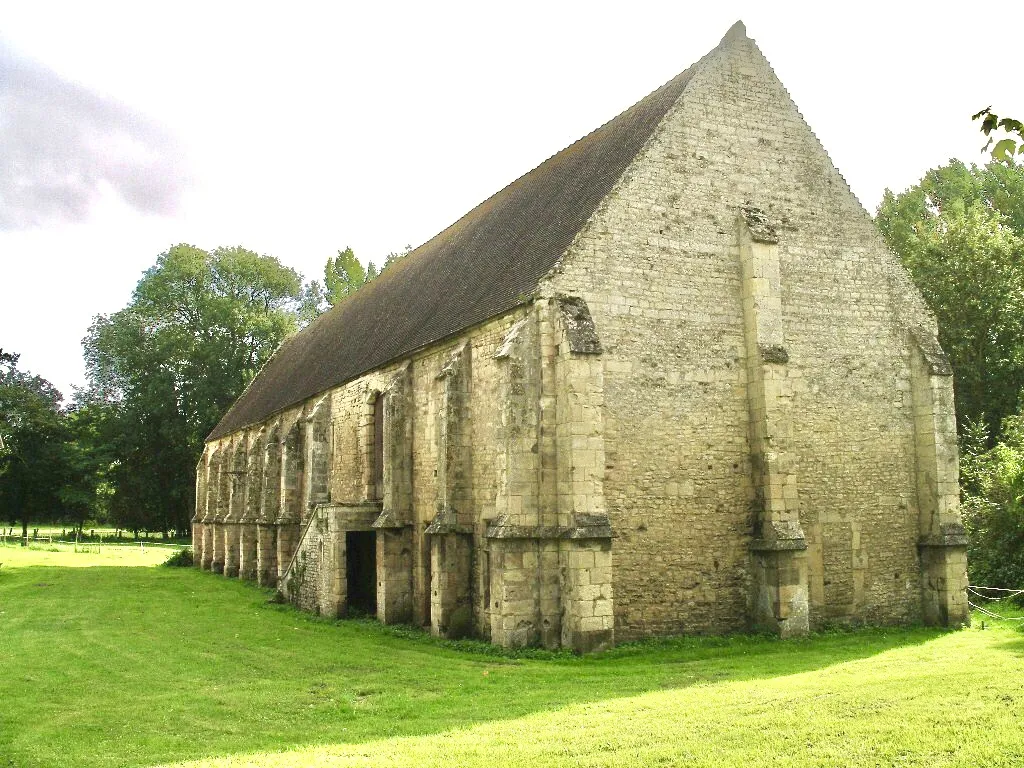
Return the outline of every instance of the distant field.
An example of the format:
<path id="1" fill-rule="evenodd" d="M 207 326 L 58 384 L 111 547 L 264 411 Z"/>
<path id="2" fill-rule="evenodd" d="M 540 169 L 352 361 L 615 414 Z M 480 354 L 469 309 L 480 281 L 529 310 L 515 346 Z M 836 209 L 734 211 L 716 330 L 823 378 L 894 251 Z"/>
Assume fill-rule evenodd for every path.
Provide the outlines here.
<path id="1" fill-rule="evenodd" d="M 999 623 L 948 633 L 922 629 L 857 631 L 784 642 L 761 638 L 690 638 L 625 647 L 591 658 L 549 653 L 518 659 L 478 644 L 446 645 L 413 630 L 392 630 L 367 621 L 327 621 L 268 603 L 269 591 L 191 569 L 125 567 L 145 562 L 142 551 L 88 554 L 0 546 L 0 766 L 393 766 L 984 766 L 1024 765 L 1024 634 Z"/>
<path id="2" fill-rule="evenodd" d="M 28 534 L 31 540 L 48 539 L 73 541 L 75 537 L 75 528 L 71 526 L 63 526 L 41 525 L 29 527 Z M 130 530 L 95 526 L 86 526 L 82 533 L 84 538 L 93 538 L 114 539 L 119 533 L 122 541 L 136 541 L 134 534 Z M 164 539 L 161 533 L 140 532 L 138 540 L 154 544 L 182 546 L 191 543 L 188 539 L 174 538 Z M 20 538 L 22 530 L 20 524 L 4 523 L 0 525 L 0 542 L 14 538 Z"/>
<path id="3" fill-rule="evenodd" d="M 17 543 L 0 544 L 0 562 L 3 568 L 13 568 L 29 566 L 80 567 L 97 566 L 120 566 L 129 567 L 158 565 L 166 560 L 174 550 L 158 546 L 133 544 L 104 545 L 92 544 L 75 546 L 70 544 L 50 544 L 43 542 L 33 542 L 26 548 Z M 4 585 L 0 581 L 0 590 Z"/>

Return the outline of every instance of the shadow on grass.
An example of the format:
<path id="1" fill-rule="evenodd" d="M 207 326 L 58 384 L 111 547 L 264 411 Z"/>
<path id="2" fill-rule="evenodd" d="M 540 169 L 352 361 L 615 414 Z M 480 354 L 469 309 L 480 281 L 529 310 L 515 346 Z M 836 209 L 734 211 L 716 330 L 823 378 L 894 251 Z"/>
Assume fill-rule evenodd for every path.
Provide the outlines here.
<path id="1" fill-rule="evenodd" d="M 934 639 L 943 633 L 926 629 L 867 629 L 786 641 L 750 636 L 676 638 L 626 645 L 600 655 L 584 657 L 539 651 L 511 654 L 480 643 L 446 643 L 415 629 L 385 627 L 370 621 L 331 621 L 268 602 L 270 591 L 191 569 L 94 567 L 86 569 L 35 566 L 12 569 L 0 578 L 0 651 L 18 664 L 0 679 L 0 750 L 22 760 L 15 765 L 143 765 L 259 751 L 278 751 L 324 743 L 354 743 L 398 736 L 417 736 L 589 702 L 699 684 L 762 679 L 817 670 Z"/>
<path id="2" fill-rule="evenodd" d="M 1019 657 L 1024 658 L 1024 627 L 1016 626 L 1012 628 L 1013 634 L 1005 641 L 995 644 L 994 647 L 1000 650 L 1011 653 Z"/>

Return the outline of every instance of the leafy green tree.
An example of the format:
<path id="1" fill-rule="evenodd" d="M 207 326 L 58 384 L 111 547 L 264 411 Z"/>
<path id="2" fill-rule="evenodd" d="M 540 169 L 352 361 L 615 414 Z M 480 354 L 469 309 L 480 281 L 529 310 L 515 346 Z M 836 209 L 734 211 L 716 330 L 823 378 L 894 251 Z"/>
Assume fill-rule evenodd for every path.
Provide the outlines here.
<path id="1" fill-rule="evenodd" d="M 113 458 L 108 475 L 115 492 L 109 502 L 113 522 L 132 530 L 187 531 L 194 500 L 194 470 L 206 436 L 286 336 L 296 329 L 306 295 L 299 275 L 273 258 L 237 247 L 207 251 L 188 245 L 178 245 L 161 254 L 136 287 L 128 307 L 110 315 L 96 317 L 83 343 L 90 386 L 79 400 L 95 407 L 102 418 L 96 429 Z"/>
<path id="2" fill-rule="evenodd" d="M 101 403 L 78 404 L 65 412 L 65 424 L 68 433 L 65 451 L 69 480 L 58 493 L 65 509 L 64 520 L 73 524 L 80 532 L 86 521 L 94 521 L 102 524 L 110 521 L 111 473 L 115 466 L 116 458 L 109 435 L 103 433 L 109 419 L 108 408 Z"/>
<path id="3" fill-rule="evenodd" d="M 1024 380 L 1024 168 L 1011 164 L 991 163 L 985 167 L 967 166 L 955 160 L 943 167 L 929 171 L 919 184 L 898 195 L 887 190 L 875 220 L 887 242 L 907 268 L 937 318 L 940 340 L 953 365 L 959 425 L 986 421 L 998 430 L 1003 419 L 1016 413 Z"/>
<path id="4" fill-rule="evenodd" d="M 964 524 L 968 534 L 968 562 L 970 581 L 974 584 L 1014 590 L 1024 584 L 1024 416 L 1011 416 L 1003 421 L 1003 437 L 994 447 L 988 448 L 989 438 L 985 424 L 966 424 L 962 440 L 961 459 L 962 508 Z"/>
<path id="5" fill-rule="evenodd" d="M 298 312 L 299 327 L 305 327 L 330 307 L 323 285 L 318 280 L 313 280 L 304 286 L 303 293 Z"/>
<path id="6" fill-rule="evenodd" d="M 991 147 L 991 155 L 994 161 L 1012 163 L 1014 154 L 1024 155 L 1024 124 L 1019 120 L 1008 117 L 1000 118 L 989 106 L 972 116 L 973 120 L 982 120 L 981 131 L 989 138 L 982 151 L 988 151 Z M 1001 130 L 1008 134 L 996 142 L 996 137 Z"/>
<path id="7" fill-rule="evenodd" d="M 328 258 L 324 271 L 324 282 L 312 281 L 306 286 L 299 313 L 301 323 L 305 325 L 327 310 L 336 305 L 350 295 L 372 281 L 413 249 L 408 245 L 401 251 L 387 253 L 382 267 L 378 268 L 374 262 L 368 262 L 365 270 L 350 247 L 338 252 L 337 256 Z"/>
<path id="8" fill-rule="evenodd" d="M 19 355 L 0 351 L 0 473 L 0 519 L 21 523 L 23 537 L 28 535 L 29 522 L 49 522 L 60 518 L 62 507 L 60 493 L 70 478 L 65 447 L 67 433 L 61 411 L 62 395 L 51 383 L 41 377 L 18 370 Z"/>
<path id="9" fill-rule="evenodd" d="M 325 292 L 327 301 L 331 306 L 335 306 L 342 300 L 356 291 L 377 275 L 376 267 L 371 261 L 365 269 L 356 257 L 351 247 L 347 247 L 343 251 L 339 251 L 336 257 L 328 258 L 325 268 L 324 279 Z"/>

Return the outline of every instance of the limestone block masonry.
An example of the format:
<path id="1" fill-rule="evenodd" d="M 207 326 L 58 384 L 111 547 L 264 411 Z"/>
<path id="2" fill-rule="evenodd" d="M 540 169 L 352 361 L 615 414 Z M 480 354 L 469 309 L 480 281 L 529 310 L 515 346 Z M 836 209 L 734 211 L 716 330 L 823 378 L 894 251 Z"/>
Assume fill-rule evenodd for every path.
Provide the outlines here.
<path id="1" fill-rule="evenodd" d="M 826 624 L 967 623 L 965 540 L 959 513 L 957 452 L 951 370 L 936 340 L 935 320 L 752 40 L 738 23 L 712 52 L 640 103 L 514 183 L 359 292 L 367 322 L 360 345 L 400 350 L 385 361 L 268 410 L 248 405 L 274 382 L 303 380 L 305 367 L 278 375 L 272 360 L 210 439 L 197 469 L 194 541 L 197 567 L 275 587 L 301 608 L 336 617 L 357 610 L 450 637 L 476 636 L 507 646 L 567 647 L 585 653 L 651 635 L 768 631 L 787 638 Z M 418 297 L 427 273 L 448 281 L 431 312 L 469 318 L 425 344 L 386 336 L 407 307 L 387 296 Z M 517 288 L 490 312 L 477 311 L 494 285 L 473 283 L 475 267 L 504 257 L 508 276 L 532 268 L 528 291 Z M 278 351 L 283 360 L 310 339 L 306 366 L 316 367 L 332 342 L 315 347 L 332 318 L 327 315 Z M 544 262 L 513 255 L 517 240 L 568 228 Z M 475 249 L 459 269 L 445 267 L 461 249 Z"/>

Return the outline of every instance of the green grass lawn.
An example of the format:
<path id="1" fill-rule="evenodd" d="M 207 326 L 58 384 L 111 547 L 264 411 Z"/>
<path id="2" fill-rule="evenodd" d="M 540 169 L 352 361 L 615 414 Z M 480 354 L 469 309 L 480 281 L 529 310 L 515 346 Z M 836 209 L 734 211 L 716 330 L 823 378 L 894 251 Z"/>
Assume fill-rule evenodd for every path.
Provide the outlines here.
<path id="1" fill-rule="evenodd" d="M 174 550 L 144 544 L 84 544 L 76 545 L 39 542 L 32 542 L 26 548 L 18 544 L 0 544 L 0 563 L 6 564 L 0 567 L 17 568 L 40 566 L 72 567 L 121 566 L 125 567 L 154 566 L 163 563 Z M 0 581 L 0 591 L 6 585 Z"/>
<path id="2" fill-rule="evenodd" d="M 517 659 L 478 645 L 457 646 L 361 621 L 329 622 L 268 602 L 270 592 L 191 569 L 127 567 L 148 562 L 139 551 L 119 562 L 88 554 L 0 547 L 0 766 L 147 766 L 159 764 L 207 766 L 630 766 L 641 765 L 748 766 L 1018 766 L 1024 764 L 1024 634 L 999 624 L 948 633 L 926 630 L 865 630 L 784 642 L 758 638 L 692 638 L 622 647 L 602 655 L 582 658 L 553 654 Z"/>

